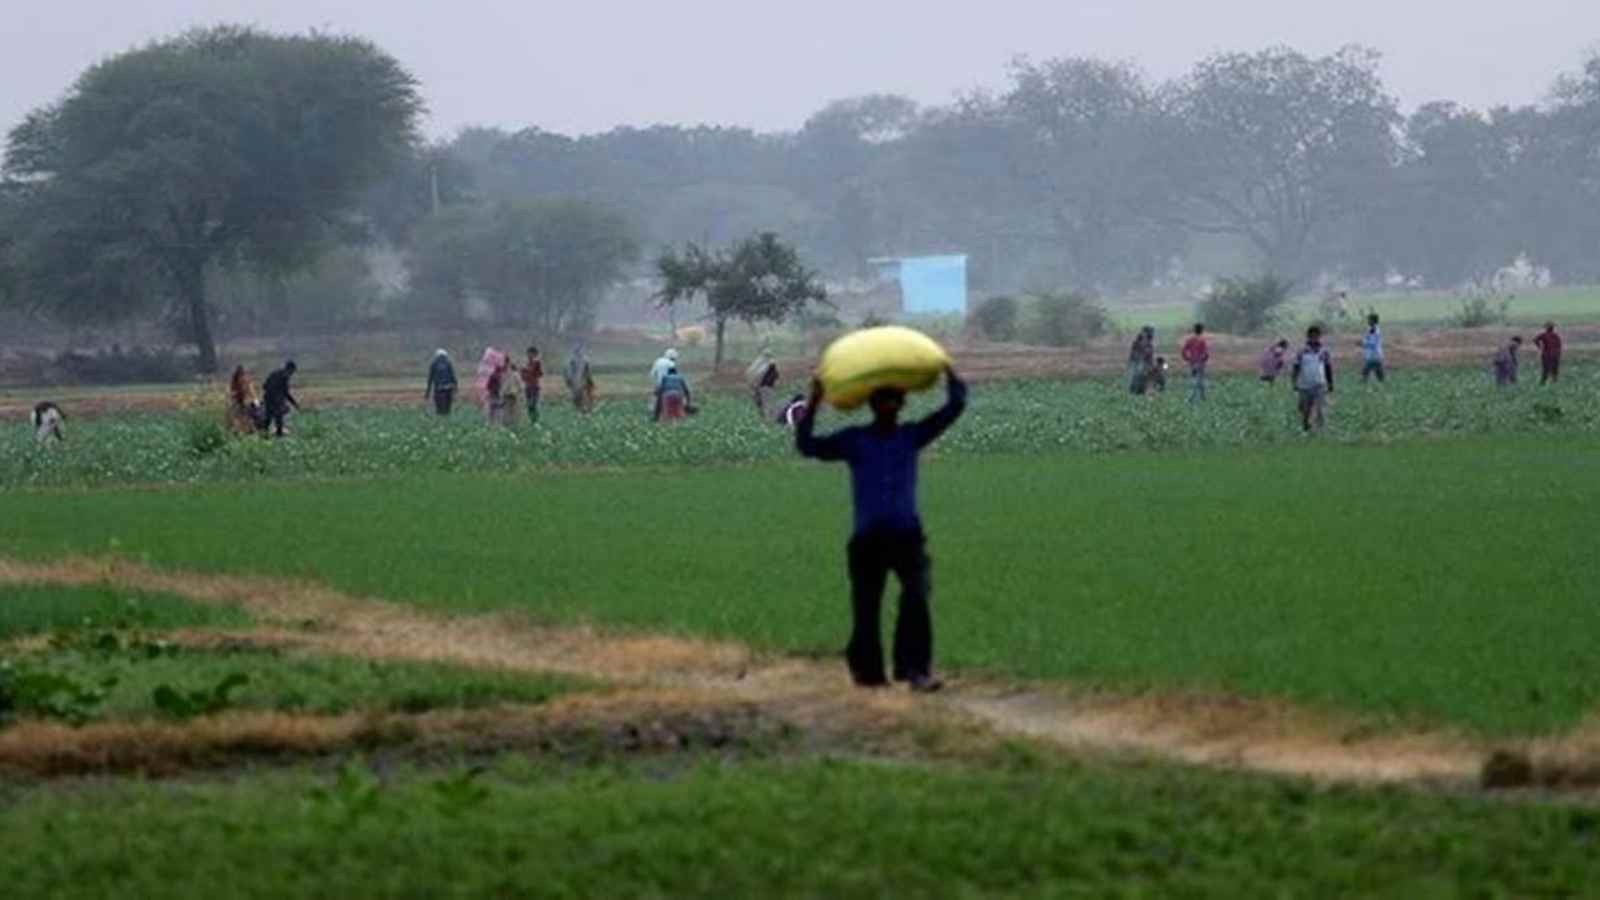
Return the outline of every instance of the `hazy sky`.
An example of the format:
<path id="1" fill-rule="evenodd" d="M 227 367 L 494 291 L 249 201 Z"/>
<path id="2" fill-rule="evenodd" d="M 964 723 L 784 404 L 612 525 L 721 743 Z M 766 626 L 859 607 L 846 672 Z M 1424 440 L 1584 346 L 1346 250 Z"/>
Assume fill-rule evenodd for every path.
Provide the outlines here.
<path id="1" fill-rule="evenodd" d="M 467 124 L 532 125 L 566 133 L 604 130 L 618 124 L 713 122 L 769 129 L 795 127 L 829 99 L 876 91 L 902 92 L 924 102 L 941 102 L 965 88 L 1002 83 L 1006 63 L 1015 56 L 1091 55 L 1136 61 L 1155 77 L 1175 76 L 1207 53 L 1282 43 L 1317 54 L 1357 41 L 1384 52 L 1387 82 L 1407 106 L 1445 97 L 1478 106 L 1540 100 L 1558 72 L 1575 70 L 1587 52 L 1600 48 L 1600 2 L 1587 0 L 1348 0 L 1313 4 L 1302 0 L 920 0 L 797 0 L 791 3 L 715 0 L 482 0 L 8 0 L 0 5 L 0 129 L 8 130 L 28 109 L 58 97 L 84 67 L 119 50 L 196 25 L 236 21 L 279 30 L 321 29 L 362 34 L 390 51 L 420 77 L 430 108 L 429 133 L 444 136 Z"/>

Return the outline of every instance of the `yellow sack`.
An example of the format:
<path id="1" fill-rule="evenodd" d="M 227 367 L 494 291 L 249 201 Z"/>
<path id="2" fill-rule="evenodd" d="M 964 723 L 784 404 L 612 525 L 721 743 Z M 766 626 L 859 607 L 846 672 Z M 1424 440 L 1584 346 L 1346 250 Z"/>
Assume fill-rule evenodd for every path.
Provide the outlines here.
<path id="1" fill-rule="evenodd" d="M 882 388 L 894 388 L 910 392 L 924 390 L 935 384 L 940 375 L 951 363 L 949 355 L 939 344 L 920 332 L 899 326 L 884 326 L 858 330 L 834 341 L 822 355 L 817 372 L 824 389 L 825 400 L 841 410 L 852 410 L 864 404 L 873 392 Z"/>

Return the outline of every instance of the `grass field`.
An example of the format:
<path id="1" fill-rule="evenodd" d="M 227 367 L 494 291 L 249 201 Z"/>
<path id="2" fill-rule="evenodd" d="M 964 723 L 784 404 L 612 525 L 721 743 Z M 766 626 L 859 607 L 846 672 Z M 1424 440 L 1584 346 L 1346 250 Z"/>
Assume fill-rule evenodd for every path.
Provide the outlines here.
<path id="1" fill-rule="evenodd" d="M 1452 324 L 1462 305 L 1462 296 L 1437 292 L 1351 294 L 1347 302 L 1351 317 L 1359 316 L 1369 307 L 1376 310 L 1389 327 L 1444 327 Z M 1517 291 L 1507 310 L 1510 324 L 1528 327 L 1541 325 L 1549 319 L 1564 325 L 1600 320 L 1600 290 L 1586 288 L 1552 288 Z M 1195 321 L 1196 302 L 1188 301 L 1144 304 L 1111 304 L 1110 311 L 1119 328 L 1127 332 L 1149 323 L 1168 334 L 1185 329 Z M 1290 323 L 1302 326 L 1318 320 L 1320 297 L 1299 297 L 1287 304 L 1284 313 Z"/>
<path id="2" fill-rule="evenodd" d="M 48 790 L 9 791 L 0 821 L 0 877 L 17 897 L 186 896 L 223 890 L 232 897 L 334 896 L 722 897 L 1251 896 L 1575 896 L 1593 886 L 1599 817 L 1592 809 L 1389 791 L 1319 790 L 1303 785 L 1155 767 L 1015 764 L 973 769 L 833 761 L 607 768 L 575 772 L 516 759 L 470 781 L 461 773 L 372 773 L 353 765 L 338 778 L 288 773 L 241 784 L 87 786 L 64 795 Z"/>
<path id="3" fill-rule="evenodd" d="M 1430 722 L 1501 735 L 1570 728 L 1600 701 L 1600 661 L 1591 647 L 1600 619 L 1586 565 L 1600 518 L 1599 441 L 1567 438 L 1413 443 L 1386 447 L 1316 446 L 1212 453 L 950 459 L 925 466 L 924 494 L 935 559 L 941 658 L 951 666 L 1125 688 L 1202 688 L 1281 697 L 1389 720 Z M 458 610 L 517 608 L 549 621 L 588 620 L 745 639 L 776 649 L 830 655 L 842 642 L 846 594 L 841 559 L 849 505 L 843 470 L 796 465 L 506 477 L 450 476 L 336 483 L 224 486 L 187 490 L 13 494 L 0 530 L 5 553 L 35 558 L 108 551 L 177 568 L 307 577 L 342 589 Z"/>

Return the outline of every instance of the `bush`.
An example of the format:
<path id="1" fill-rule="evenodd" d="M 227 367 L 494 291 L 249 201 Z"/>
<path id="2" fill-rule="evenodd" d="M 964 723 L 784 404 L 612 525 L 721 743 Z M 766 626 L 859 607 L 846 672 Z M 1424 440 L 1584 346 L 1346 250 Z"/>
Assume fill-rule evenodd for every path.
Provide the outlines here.
<path id="1" fill-rule="evenodd" d="M 1452 314 L 1451 321 L 1456 327 L 1468 329 L 1480 328 L 1508 322 L 1510 302 L 1509 297 L 1497 303 L 1487 297 L 1477 296 L 1463 299 L 1456 313 Z"/>
<path id="2" fill-rule="evenodd" d="M 1108 312 L 1094 299 L 1081 293 L 1057 292 L 1038 295 L 1033 298 L 1033 317 L 1026 334 L 1030 343 L 1056 347 L 1081 345 L 1108 332 L 1111 326 Z"/>
<path id="3" fill-rule="evenodd" d="M 983 301 L 972 314 L 972 323 L 983 336 L 994 341 L 1013 341 L 1018 337 L 1020 305 L 1016 299 L 1010 296 L 996 296 Z"/>
<path id="4" fill-rule="evenodd" d="M 1238 335 L 1257 335 L 1277 323 L 1279 317 L 1279 308 L 1289 300 L 1292 283 L 1274 276 L 1268 275 L 1252 279 L 1223 278 L 1217 281 L 1208 297 L 1197 306 L 1197 318 L 1214 331 Z"/>

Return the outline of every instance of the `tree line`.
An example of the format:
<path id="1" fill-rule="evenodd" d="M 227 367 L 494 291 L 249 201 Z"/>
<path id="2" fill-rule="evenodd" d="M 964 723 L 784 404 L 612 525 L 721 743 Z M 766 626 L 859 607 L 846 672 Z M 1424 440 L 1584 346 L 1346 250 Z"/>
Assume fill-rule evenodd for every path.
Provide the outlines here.
<path id="1" fill-rule="evenodd" d="M 454 320 L 474 305 L 547 335 L 587 330 L 603 294 L 621 279 L 671 274 L 655 258 L 685 260 L 763 233 L 780 233 L 820 275 L 839 282 L 866 273 L 872 256 L 966 251 L 980 290 L 1062 289 L 1106 295 L 1191 285 L 1218 275 L 1270 274 L 1302 286 L 1394 282 L 1437 289 L 1487 283 L 1508 264 L 1523 259 L 1561 283 L 1600 279 L 1600 56 L 1561 78 L 1540 103 L 1481 110 L 1442 100 L 1405 114 L 1379 75 L 1377 54 L 1356 46 L 1319 58 L 1281 47 L 1211 56 L 1177 79 L 1155 82 L 1132 64 L 1087 58 L 1015 61 L 1002 85 L 930 107 L 881 93 L 832 102 L 791 133 L 708 126 L 629 128 L 575 138 L 539 130 L 469 129 L 444 142 L 423 142 L 417 81 L 394 58 L 359 38 L 222 28 L 196 31 L 131 51 L 91 67 L 58 102 L 36 111 L 9 134 L 0 189 L 0 301 L 68 322 L 157 316 L 198 347 L 202 369 L 215 365 L 214 319 L 255 322 L 308 296 L 329 310 L 355 306 L 358 248 L 389 247 L 403 262 L 409 288 L 389 314 Z M 710 297 L 684 269 L 681 295 Z"/>

